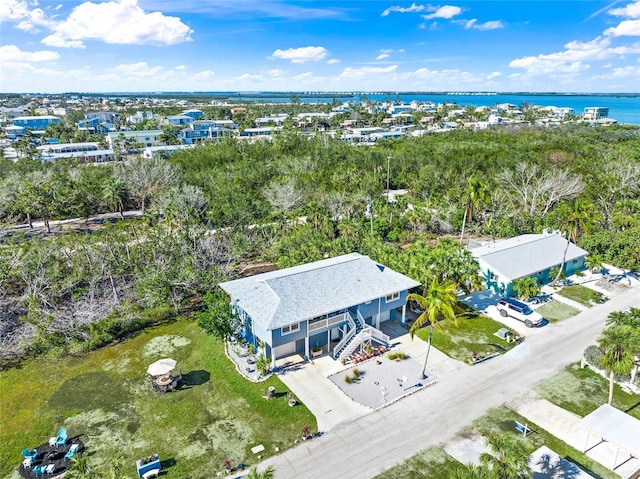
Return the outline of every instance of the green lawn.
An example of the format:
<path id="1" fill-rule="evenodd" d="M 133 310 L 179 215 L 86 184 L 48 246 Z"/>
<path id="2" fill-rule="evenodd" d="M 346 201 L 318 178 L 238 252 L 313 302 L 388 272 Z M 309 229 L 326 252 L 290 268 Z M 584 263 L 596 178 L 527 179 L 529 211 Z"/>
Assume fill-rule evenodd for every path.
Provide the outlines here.
<path id="1" fill-rule="evenodd" d="M 405 479 L 409 478 L 414 479 L 447 479 L 452 471 L 461 464 L 459 462 L 439 447 L 434 446 L 424 450 L 406 460 L 387 470 L 372 479 Z"/>
<path id="2" fill-rule="evenodd" d="M 600 295 L 595 291 L 580 285 L 563 286 L 556 294 L 559 294 L 567 298 L 589 307 L 600 300 Z"/>
<path id="3" fill-rule="evenodd" d="M 177 321 L 145 330 L 129 340 L 81 356 L 56 359 L 45 357 L 24 363 L 22 367 L 0 372 L 0 476 L 5 477 L 19 466 L 22 447 L 33 447 L 47 441 L 60 427 L 65 427 L 71 436 L 80 435 L 91 454 L 91 461 L 99 466 L 109 464 L 112 457 L 121 456 L 126 470 L 135 471 L 135 459 L 155 453 L 169 466 L 166 477 L 181 478 L 210 478 L 223 469 L 226 457 L 234 463 L 256 464 L 259 460 L 249 450 L 260 443 L 265 446 L 263 457 L 275 454 L 275 448 L 286 449 L 299 439 L 304 425 L 316 430 L 316 420 L 304 405 L 289 407 L 284 399 L 264 400 L 268 386 L 275 386 L 277 395 L 289 391 L 275 376 L 262 383 L 253 383 L 241 377 L 225 354 L 221 341 L 205 334 L 190 320 Z M 166 356 L 176 359 L 186 387 L 173 393 L 162 395 L 151 390 L 146 373 L 147 364 Z"/>
<path id="4" fill-rule="evenodd" d="M 497 352 L 504 353 L 512 348 L 517 344 L 508 342 L 498 337 L 494 333 L 506 326 L 484 315 L 477 315 L 466 319 L 459 319 L 457 328 L 453 323 L 443 323 L 443 331 L 434 328 L 432 343 L 434 347 L 443 352 L 452 358 L 468 363 L 472 363 L 472 353 L 476 352 L 483 356 Z M 426 341 L 428 337 L 428 327 L 423 327 L 416 333 L 420 338 Z"/>
<path id="5" fill-rule="evenodd" d="M 582 417 L 587 415 L 607 402 L 609 382 L 597 373 L 588 368 L 581 369 L 579 364 L 573 364 L 558 374 L 544 381 L 534 388 L 538 394 L 555 404 Z M 640 419 L 640 395 L 626 393 L 619 386 L 615 384 L 613 406 L 635 417 Z"/>
<path id="6" fill-rule="evenodd" d="M 526 442 L 530 454 L 544 444 L 561 456 L 574 463 L 597 479 L 618 479 L 619 476 L 577 450 L 568 445 L 535 424 L 505 406 L 501 406 L 489 412 L 472 423 L 472 428 L 484 435 L 505 432 L 520 436 L 521 440 Z M 526 424 L 535 431 L 524 438 L 515 429 L 515 421 Z"/>
<path id="7" fill-rule="evenodd" d="M 542 315 L 547 320 L 552 323 L 563 320 L 578 314 L 579 310 L 556 300 L 553 300 L 535 310 Z"/>

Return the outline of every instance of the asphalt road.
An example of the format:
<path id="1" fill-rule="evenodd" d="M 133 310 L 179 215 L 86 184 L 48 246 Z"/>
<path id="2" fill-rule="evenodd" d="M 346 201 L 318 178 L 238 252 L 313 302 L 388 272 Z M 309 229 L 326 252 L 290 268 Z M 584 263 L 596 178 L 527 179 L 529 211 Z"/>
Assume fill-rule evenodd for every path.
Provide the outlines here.
<path id="1" fill-rule="evenodd" d="M 572 318 L 553 324 L 546 325 L 544 334 L 531 335 L 519 346 L 508 353 L 485 363 L 456 370 L 443 376 L 438 384 L 423 390 L 387 407 L 349 423 L 342 424 L 323 436 L 302 443 L 296 447 L 265 461 L 258 469 L 270 464 L 274 466 L 276 479 L 292 478 L 318 479 L 339 478 L 368 479 L 428 447 L 444 443 L 457 432 L 490 409 L 512 400 L 545 379 L 554 375 L 571 363 L 579 360 L 584 349 L 595 341 L 605 326 L 605 319 L 610 312 L 628 310 L 631 306 L 640 307 L 640 288 L 635 288 L 625 292 Z"/>

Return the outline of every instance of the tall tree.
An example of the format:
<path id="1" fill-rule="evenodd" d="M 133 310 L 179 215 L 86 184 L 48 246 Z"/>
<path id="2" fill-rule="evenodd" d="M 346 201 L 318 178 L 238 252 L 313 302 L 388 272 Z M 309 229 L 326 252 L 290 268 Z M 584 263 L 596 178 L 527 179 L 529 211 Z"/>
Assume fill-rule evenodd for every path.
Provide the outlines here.
<path id="1" fill-rule="evenodd" d="M 111 177 L 103 184 L 102 193 L 102 198 L 108 205 L 110 207 L 118 211 L 122 219 L 124 219 L 123 209 L 129 198 L 129 192 L 126 184 L 120 177 Z"/>
<path id="2" fill-rule="evenodd" d="M 126 165 L 120 165 L 118 174 L 128 185 L 132 195 L 137 199 L 140 204 L 143 214 L 149 201 L 155 198 L 161 192 L 173 185 L 178 183 L 180 176 L 179 172 L 170 164 L 166 160 L 159 158 L 146 159 L 138 156 Z"/>
<path id="3" fill-rule="evenodd" d="M 584 198 L 577 198 L 572 204 L 564 205 L 560 212 L 560 216 L 562 224 L 562 228 L 566 233 L 566 243 L 559 271 L 551 284 L 554 285 L 559 281 L 563 273 L 566 260 L 566 255 L 571 242 L 577 243 L 580 234 L 589 228 L 593 221 L 593 214 L 594 208 L 592 203 L 588 200 Z"/>
<path id="4" fill-rule="evenodd" d="M 412 293 L 408 295 L 407 300 L 416 302 L 423 311 L 414 322 L 411 326 L 409 332 L 412 339 L 418 330 L 427 323 L 429 324 L 429 329 L 427 345 L 427 350 L 423 367 L 420 375 L 420 379 L 424 378 L 430 351 L 434 327 L 443 330 L 443 327 L 440 321 L 450 321 L 457 325 L 457 304 L 456 285 L 451 281 L 440 283 L 437 279 L 433 279 L 426 289 L 423 295 Z"/>
<path id="5" fill-rule="evenodd" d="M 474 211 L 488 202 L 489 196 L 489 191 L 487 185 L 481 180 L 472 174 L 469 178 L 464 191 L 465 210 L 463 220 L 460 239 L 460 243 L 462 243 L 464 236 L 466 223 L 472 221 Z"/>
<path id="6" fill-rule="evenodd" d="M 634 355 L 640 354 L 640 335 L 636 329 L 630 326 L 624 325 L 614 325 L 604 330 L 597 342 L 603 353 L 600 359 L 600 364 L 605 370 L 609 371 L 609 391 L 608 404 L 612 405 L 615 378 L 615 374 L 629 374 L 634 366 Z"/>

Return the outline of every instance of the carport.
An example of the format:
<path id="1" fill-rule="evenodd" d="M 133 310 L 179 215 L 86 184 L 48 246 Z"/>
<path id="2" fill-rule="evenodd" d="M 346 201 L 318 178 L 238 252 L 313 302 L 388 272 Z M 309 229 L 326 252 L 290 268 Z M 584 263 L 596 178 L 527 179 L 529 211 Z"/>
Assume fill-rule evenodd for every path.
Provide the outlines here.
<path id="1" fill-rule="evenodd" d="M 588 430 L 587 438 L 585 444 L 584 453 L 590 450 L 607 441 L 616 447 L 616 454 L 611 467 L 613 471 L 633 458 L 640 458 L 640 420 L 633 417 L 607 404 L 604 404 L 588 415 L 581 419 L 579 423 Z M 589 437 L 592 432 L 601 438 L 599 442 L 588 448 Z M 621 449 L 628 453 L 630 456 L 618 464 L 618 457 Z"/>

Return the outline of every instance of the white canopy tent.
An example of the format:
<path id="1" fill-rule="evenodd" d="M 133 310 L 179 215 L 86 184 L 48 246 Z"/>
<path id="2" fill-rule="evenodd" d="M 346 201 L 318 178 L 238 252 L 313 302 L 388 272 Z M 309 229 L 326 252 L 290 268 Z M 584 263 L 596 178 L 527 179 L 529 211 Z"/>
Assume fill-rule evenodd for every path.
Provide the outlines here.
<path id="1" fill-rule="evenodd" d="M 617 465 L 618 455 L 621 448 L 630 454 L 629 459 L 634 458 L 640 458 L 640 420 L 633 417 L 607 404 L 604 404 L 594 411 L 580 420 L 581 425 L 588 429 L 588 433 L 585 448 L 586 452 L 590 434 L 593 432 L 601 438 L 601 442 L 591 447 L 595 447 L 604 441 L 606 441 L 616 446 L 616 454 L 613 463 L 612 470 L 614 470 L 628 460 L 628 459 Z"/>

